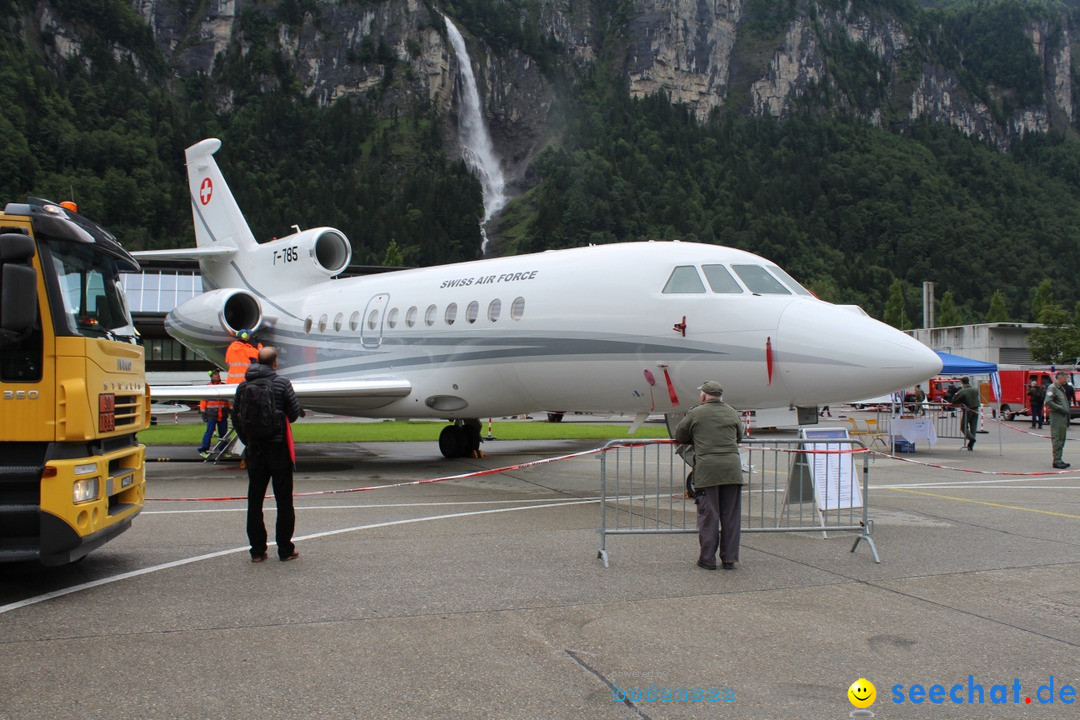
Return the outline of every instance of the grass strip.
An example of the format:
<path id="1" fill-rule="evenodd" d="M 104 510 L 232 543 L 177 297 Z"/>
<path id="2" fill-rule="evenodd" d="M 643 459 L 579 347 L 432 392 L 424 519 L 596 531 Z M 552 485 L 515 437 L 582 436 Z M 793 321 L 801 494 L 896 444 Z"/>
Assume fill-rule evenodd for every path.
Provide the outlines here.
<path id="1" fill-rule="evenodd" d="M 388 420 L 381 422 L 306 423 L 302 420 L 293 425 L 294 441 L 302 443 L 349 442 L 437 441 L 440 433 L 447 423 L 441 422 Z M 499 440 L 608 439 L 633 437 L 639 439 L 668 437 L 666 426 L 646 423 L 632 436 L 628 435 L 629 424 L 615 425 L 584 423 L 510 422 L 496 423 L 492 427 L 492 435 Z M 206 428 L 200 424 L 185 424 L 163 425 L 159 424 L 139 433 L 138 440 L 146 445 L 198 445 Z M 487 424 L 482 427 L 481 437 L 487 437 Z"/>

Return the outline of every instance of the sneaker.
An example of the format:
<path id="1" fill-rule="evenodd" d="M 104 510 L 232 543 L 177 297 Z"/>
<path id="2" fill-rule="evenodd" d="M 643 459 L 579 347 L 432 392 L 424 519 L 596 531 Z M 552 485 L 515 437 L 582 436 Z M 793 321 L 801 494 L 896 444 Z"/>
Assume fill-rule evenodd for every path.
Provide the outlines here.
<path id="1" fill-rule="evenodd" d="M 199 451 L 199 454 L 201 458 L 206 459 L 210 457 L 210 455 L 209 451 Z"/>

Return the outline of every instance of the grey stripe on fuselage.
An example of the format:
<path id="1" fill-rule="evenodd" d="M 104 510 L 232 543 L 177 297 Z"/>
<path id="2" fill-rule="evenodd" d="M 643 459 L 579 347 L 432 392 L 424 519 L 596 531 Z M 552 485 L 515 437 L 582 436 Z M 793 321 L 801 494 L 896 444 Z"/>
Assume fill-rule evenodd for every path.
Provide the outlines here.
<path id="1" fill-rule="evenodd" d="M 384 336 L 378 348 L 364 348 L 357 338 L 345 340 L 328 336 L 317 338 L 307 334 L 278 332 L 273 340 L 281 353 L 282 374 L 295 378 L 320 376 L 325 378 L 356 376 L 374 372 L 413 370 L 430 366 L 449 367 L 460 365 L 494 364 L 501 361 L 522 361 L 567 360 L 578 358 L 640 358 L 644 361 L 653 361 L 658 356 L 667 360 L 690 357 L 715 356 L 724 361 L 765 362 L 762 348 L 687 342 L 676 345 L 632 339 L 600 339 L 589 337 L 512 336 L 492 337 L 480 336 L 402 337 Z M 855 367 L 854 363 L 833 357 L 819 357 L 785 352 L 783 360 L 811 364 Z M 183 334 L 207 339 L 207 346 L 220 343 L 221 335 L 217 328 L 178 324 Z M 314 349 L 316 358 L 309 362 L 301 362 L 305 353 Z M 404 355 L 405 348 L 413 349 Z"/>

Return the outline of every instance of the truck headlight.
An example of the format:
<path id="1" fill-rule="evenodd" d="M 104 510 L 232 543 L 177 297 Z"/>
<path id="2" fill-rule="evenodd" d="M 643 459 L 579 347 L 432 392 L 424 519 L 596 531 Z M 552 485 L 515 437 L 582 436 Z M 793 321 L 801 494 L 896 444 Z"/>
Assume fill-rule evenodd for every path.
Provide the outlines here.
<path id="1" fill-rule="evenodd" d="M 73 485 L 73 503 L 79 503 L 96 500 L 98 496 L 98 477 L 76 480 Z"/>

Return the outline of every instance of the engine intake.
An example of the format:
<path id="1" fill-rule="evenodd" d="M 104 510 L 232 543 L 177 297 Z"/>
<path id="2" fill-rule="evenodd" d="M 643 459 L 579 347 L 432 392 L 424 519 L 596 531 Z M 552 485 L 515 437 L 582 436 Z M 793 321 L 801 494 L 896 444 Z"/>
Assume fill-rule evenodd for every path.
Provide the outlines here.
<path id="1" fill-rule="evenodd" d="M 256 297 L 243 290 L 222 290 L 226 295 L 221 306 L 220 321 L 222 328 L 233 335 L 244 329 L 254 332 L 259 329 L 262 323 L 262 316 L 261 305 Z"/>

